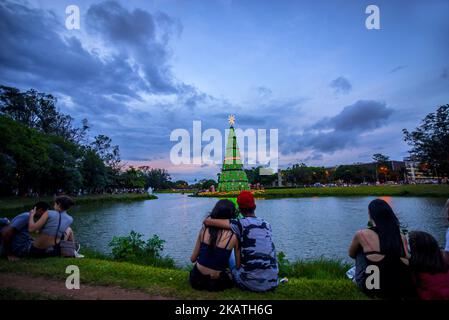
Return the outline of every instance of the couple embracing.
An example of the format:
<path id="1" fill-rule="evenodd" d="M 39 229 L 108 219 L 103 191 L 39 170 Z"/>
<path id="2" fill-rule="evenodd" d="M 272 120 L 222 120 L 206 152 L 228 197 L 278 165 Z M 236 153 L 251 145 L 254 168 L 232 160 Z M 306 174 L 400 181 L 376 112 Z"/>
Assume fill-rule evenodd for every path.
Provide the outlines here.
<path id="1" fill-rule="evenodd" d="M 50 210 L 50 204 L 41 201 L 37 203 L 31 211 L 22 213 L 17 216 L 10 222 L 6 219 L 1 219 L 0 228 L 0 254 L 6 254 L 8 260 L 13 261 L 23 257 L 40 258 L 59 256 L 77 256 L 76 252 L 73 232 L 70 227 L 74 219 L 66 212 L 75 204 L 69 196 L 60 196 L 55 199 L 54 206 L 54 210 Z"/>
<path id="2" fill-rule="evenodd" d="M 233 202 L 225 199 L 217 202 L 210 215 L 204 220 L 204 224 L 198 235 L 195 247 L 190 260 L 194 263 L 189 280 L 193 288 L 201 290 L 218 291 L 236 286 L 244 290 L 259 292 L 274 290 L 278 284 L 278 267 L 275 248 L 272 238 L 271 226 L 263 219 L 256 217 L 255 212 L 256 206 L 253 194 L 248 191 L 242 191 L 237 198 L 239 209 L 243 216 L 241 220 L 237 218 L 237 211 Z"/>

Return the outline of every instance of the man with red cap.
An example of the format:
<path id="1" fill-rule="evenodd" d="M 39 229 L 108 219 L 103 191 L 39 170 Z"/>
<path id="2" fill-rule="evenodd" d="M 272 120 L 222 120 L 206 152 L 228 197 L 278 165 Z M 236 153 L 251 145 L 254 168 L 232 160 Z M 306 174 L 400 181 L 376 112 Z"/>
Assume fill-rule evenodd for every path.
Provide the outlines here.
<path id="1" fill-rule="evenodd" d="M 272 290 L 276 288 L 278 284 L 278 267 L 275 247 L 272 238 L 272 232 L 271 227 L 268 222 L 263 219 L 256 217 L 255 212 L 256 206 L 253 194 L 249 191 L 242 191 L 237 198 L 237 201 L 240 211 L 245 217 L 241 219 L 234 219 L 228 220 L 207 218 L 203 223 L 207 226 L 211 226 L 224 229 L 230 229 L 239 237 L 241 254 L 240 268 L 232 268 L 233 278 L 237 285 L 244 289 L 258 292 L 262 292 Z"/>

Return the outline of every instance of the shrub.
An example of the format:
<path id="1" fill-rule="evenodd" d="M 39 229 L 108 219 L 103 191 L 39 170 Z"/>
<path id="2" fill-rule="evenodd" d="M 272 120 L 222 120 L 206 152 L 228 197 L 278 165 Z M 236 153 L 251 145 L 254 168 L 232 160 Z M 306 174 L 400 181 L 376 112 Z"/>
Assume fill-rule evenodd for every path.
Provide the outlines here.
<path id="1" fill-rule="evenodd" d="M 131 231 L 129 236 L 115 237 L 110 241 L 109 246 L 112 250 L 112 256 L 114 260 L 131 262 L 136 264 L 149 265 L 167 268 L 175 268 L 175 263 L 173 259 L 166 256 L 162 256 L 165 241 L 161 239 L 156 235 L 154 235 L 145 242 L 142 238 L 142 234 Z"/>
<path id="2" fill-rule="evenodd" d="M 281 251 L 280 251 L 277 256 L 278 262 L 279 272 L 279 276 L 281 277 L 290 276 L 291 272 L 291 266 L 289 261 L 286 257 L 285 253 Z"/>
<path id="3" fill-rule="evenodd" d="M 307 260 L 299 260 L 291 262 L 287 259 L 285 254 L 281 250 L 278 254 L 279 277 L 284 277 L 301 278 L 312 279 L 329 280 L 346 279 L 346 272 L 351 266 L 351 265 L 340 260 L 335 260 L 327 259 L 322 257 L 317 259 Z"/>

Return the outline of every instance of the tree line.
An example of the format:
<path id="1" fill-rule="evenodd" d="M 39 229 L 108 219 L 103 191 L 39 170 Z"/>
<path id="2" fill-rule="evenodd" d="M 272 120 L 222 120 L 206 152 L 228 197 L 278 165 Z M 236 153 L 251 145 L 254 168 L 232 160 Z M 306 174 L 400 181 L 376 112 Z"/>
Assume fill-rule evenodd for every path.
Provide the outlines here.
<path id="1" fill-rule="evenodd" d="M 327 184 L 350 183 L 358 184 L 365 183 L 375 183 L 378 181 L 382 183 L 388 181 L 399 181 L 404 178 L 405 171 L 405 167 L 397 168 L 392 166 L 388 156 L 381 154 L 375 154 L 373 157 L 373 162 L 368 164 L 357 163 L 348 165 L 343 165 L 332 167 L 307 166 L 306 164 L 302 163 L 295 164 L 285 169 L 280 170 L 281 177 L 283 185 L 296 186 L 308 186 L 316 184 Z M 278 175 L 259 175 L 260 167 L 254 167 L 246 171 L 250 184 L 260 184 L 264 186 L 271 186 L 274 182 L 277 187 Z"/>
<path id="2" fill-rule="evenodd" d="M 0 195 L 29 195 L 33 194 L 48 195 L 62 192 L 70 194 L 89 193 L 119 192 L 125 190 L 135 190 L 148 188 L 161 189 L 172 187 L 171 177 L 166 170 L 144 166 L 137 168 L 125 168 L 121 162 L 119 147 L 113 144 L 111 139 L 105 135 L 98 135 L 89 139 L 89 124 L 87 119 L 82 120 L 82 126 L 75 126 L 73 118 L 69 115 L 61 113 L 57 108 L 57 100 L 53 95 L 39 92 L 35 90 L 21 91 L 15 88 L 0 85 Z"/>
<path id="3" fill-rule="evenodd" d="M 428 114 L 421 122 L 418 127 L 411 131 L 403 129 L 403 139 L 411 148 L 409 152 L 409 160 L 418 164 L 418 170 L 430 177 L 436 177 L 440 183 L 449 177 L 449 104 L 438 107 L 436 111 Z M 369 183 L 393 181 L 405 181 L 405 167 L 394 167 L 388 156 L 378 153 L 372 156 L 373 162 L 368 164 L 357 163 L 348 165 L 342 165 L 331 168 L 308 166 L 303 163 L 295 164 L 281 171 L 283 183 L 293 185 L 312 185 L 318 183 L 324 184 L 335 183 Z M 260 166 L 246 170 L 249 183 L 269 186 L 277 181 L 277 175 L 261 176 L 259 172 Z"/>
<path id="4" fill-rule="evenodd" d="M 184 180 L 172 181 L 170 175 L 165 169 L 147 167 L 125 167 L 121 161 L 119 147 L 106 135 L 89 136 L 90 126 L 87 119 L 83 119 L 80 126 L 76 126 L 71 116 L 60 112 L 57 108 L 57 100 L 53 95 L 32 90 L 22 91 L 14 87 L 0 86 L 0 195 L 50 195 L 61 192 L 70 194 L 89 193 L 120 192 L 124 190 L 142 190 L 151 187 L 156 190 L 173 188 L 182 189 L 192 188 L 205 189 L 218 183 L 212 179 L 202 179 L 190 185 Z M 332 168 L 308 166 L 302 163 L 295 164 L 281 171 L 283 184 L 298 185 L 328 184 L 341 182 L 348 183 L 370 183 L 403 180 L 405 169 L 392 168 L 389 157 L 381 154 L 374 154 L 372 164 L 362 164 L 342 165 Z M 449 177 L 449 104 L 440 107 L 434 112 L 427 115 L 414 131 L 403 130 L 404 140 L 411 146 L 410 157 L 413 161 L 419 162 L 423 170 L 440 179 Z M 277 174 L 269 176 L 259 174 L 260 166 L 245 170 L 251 184 L 271 185 L 278 179 Z"/>

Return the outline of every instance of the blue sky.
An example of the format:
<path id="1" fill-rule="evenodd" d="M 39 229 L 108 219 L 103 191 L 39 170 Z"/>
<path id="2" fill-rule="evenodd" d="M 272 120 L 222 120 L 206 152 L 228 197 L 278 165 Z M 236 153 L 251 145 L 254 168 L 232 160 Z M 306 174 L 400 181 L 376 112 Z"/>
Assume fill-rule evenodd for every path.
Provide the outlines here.
<path id="1" fill-rule="evenodd" d="M 170 131 L 177 128 L 192 129 L 192 120 L 201 120 L 204 128 L 226 129 L 228 113 L 236 113 L 236 126 L 244 128 L 279 128 L 280 164 L 284 166 L 302 161 L 310 165 L 331 165 L 370 161 L 372 153 L 384 153 L 395 159 L 403 159 L 409 147 L 402 141 L 402 128 L 415 128 L 426 114 L 449 101 L 449 1 L 270 1 L 242 0 L 180 1 L 168 0 L 146 1 L 0 1 L 0 32 L 2 41 L 0 53 L 0 83 L 25 89 L 31 88 L 55 94 L 59 98 L 58 106 L 77 120 L 88 118 L 92 128 L 91 135 L 106 133 L 120 146 L 122 157 L 128 164 L 145 164 L 167 168 L 174 177 L 191 181 L 195 178 L 214 177 L 220 168 L 213 166 L 173 166 L 169 161 L 169 152 L 174 143 L 169 140 Z M 66 5 L 77 4 L 81 12 L 81 30 L 64 29 Z M 381 30 L 365 29 L 365 9 L 370 3 L 380 7 Z"/>

